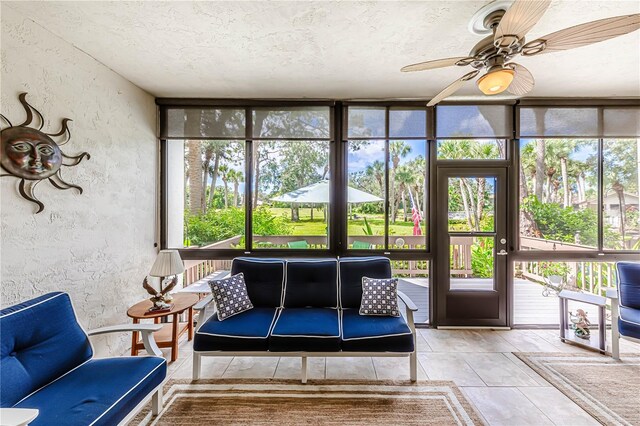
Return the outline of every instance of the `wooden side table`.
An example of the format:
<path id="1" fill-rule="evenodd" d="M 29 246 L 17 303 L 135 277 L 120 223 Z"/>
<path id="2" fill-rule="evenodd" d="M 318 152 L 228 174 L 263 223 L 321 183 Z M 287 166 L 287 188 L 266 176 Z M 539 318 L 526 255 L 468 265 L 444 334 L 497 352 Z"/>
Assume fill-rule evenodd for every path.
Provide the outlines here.
<path id="1" fill-rule="evenodd" d="M 189 341 L 193 339 L 193 307 L 199 300 L 198 296 L 194 294 L 184 293 L 173 294 L 173 304 L 171 310 L 167 312 L 145 315 L 148 309 L 152 307 L 152 302 L 148 300 L 141 301 L 128 309 L 127 314 L 132 319 L 134 324 L 138 323 L 143 319 L 153 319 L 155 323 L 159 323 L 161 318 L 165 317 L 172 316 L 172 322 L 164 325 L 162 329 L 154 333 L 154 337 L 159 348 L 167 347 L 171 348 L 171 362 L 175 361 L 178 357 L 178 342 L 181 335 L 187 332 Z M 133 332 L 132 340 L 131 355 L 135 357 L 140 349 L 144 349 L 144 345 L 139 339 L 138 332 Z M 179 321 L 179 315 L 188 310 L 188 319 L 186 323 Z"/>

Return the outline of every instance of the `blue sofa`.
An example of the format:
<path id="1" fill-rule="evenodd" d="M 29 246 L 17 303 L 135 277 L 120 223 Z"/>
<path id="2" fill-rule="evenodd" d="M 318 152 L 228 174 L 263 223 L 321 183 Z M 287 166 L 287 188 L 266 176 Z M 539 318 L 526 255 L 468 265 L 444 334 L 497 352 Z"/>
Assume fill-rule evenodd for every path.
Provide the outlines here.
<path id="1" fill-rule="evenodd" d="M 15 417 L 15 413 L 37 411 L 38 415 L 30 424 L 34 426 L 41 425 L 114 425 L 127 422 L 151 397 L 153 413 L 157 415 L 162 405 L 162 386 L 166 376 L 167 365 L 165 359 L 157 356 L 133 357 L 119 357 L 100 359 L 93 358 L 93 350 L 87 336 L 113 332 L 126 332 L 134 330 L 141 332 L 147 351 L 156 355 L 161 353 L 153 340 L 152 333 L 163 327 L 158 324 L 129 324 L 102 328 L 86 333 L 78 323 L 68 293 L 53 292 L 0 311 L 0 409 L 2 418 Z"/>
<path id="2" fill-rule="evenodd" d="M 389 259 L 382 257 L 372 257 L 329 259 L 265 259 L 244 257 L 232 260 L 231 275 L 243 273 L 249 297 L 254 308 L 220 322 L 216 315 L 206 316 L 207 306 L 214 306 L 212 297 L 207 297 L 194 307 L 200 314 L 194 339 L 193 368 L 193 380 L 200 378 L 201 356 L 299 356 L 302 360 L 302 383 L 306 382 L 308 356 L 326 357 L 339 356 L 402 356 L 410 358 L 410 378 L 415 381 L 417 368 L 415 334 L 413 314 L 417 309 L 408 297 L 399 291 L 399 297 L 406 306 L 406 317 L 369 316 L 359 315 L 362 292 L 362 277 L 391 278 L 391 267 Z"/>
<path id="3" fill-rule="evenodd" d="M 621 337 L 640 344 L 640 263 L 634 262 L 619 262 L 616 264 L 617 272 L 617 289 L 608 290 L 607 295 L 612 301 L 612 355 L 614 359 L 619 359 L 619 340 Z"/>

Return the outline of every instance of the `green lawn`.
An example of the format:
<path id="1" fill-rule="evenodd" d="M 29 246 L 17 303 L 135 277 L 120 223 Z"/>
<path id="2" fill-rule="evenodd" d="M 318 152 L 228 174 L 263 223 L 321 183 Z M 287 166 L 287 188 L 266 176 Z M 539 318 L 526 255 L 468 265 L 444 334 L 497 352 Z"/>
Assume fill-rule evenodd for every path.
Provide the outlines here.
<path id="1" fill-rule="evenodd" d="M 292 235 L 327 235 L 326 228 L 327 224 L 324 222 L 322 210 L 318 209 L 314 210 L 314 219 L 311 220 L 310 208 L 300 208 L 299 214 L 301 219 L 297 222 L 289 222 L 293 229 Z M 348 219 L 348 235 L 366 235 L 363 230 L 364 226 L 364 221 L 363 216 L 366 216 L 368 222 L 372 229 L 374 235 L 384 235 L 384 215 L 358 214 L 359 220 Z M 398 221 L 394 224 L 390 222 L 389 227 L 390 235 L 403 235 L 405 236 L 413 234 L 413 222 L 409 219 L 406 223 L 402 219 L 402 211 L 398 215 Z M 279 216 L 284 216 L 289 221 L 291 217 L 291 210 L 288 208 L 270 208 L 272 213 Z"/>

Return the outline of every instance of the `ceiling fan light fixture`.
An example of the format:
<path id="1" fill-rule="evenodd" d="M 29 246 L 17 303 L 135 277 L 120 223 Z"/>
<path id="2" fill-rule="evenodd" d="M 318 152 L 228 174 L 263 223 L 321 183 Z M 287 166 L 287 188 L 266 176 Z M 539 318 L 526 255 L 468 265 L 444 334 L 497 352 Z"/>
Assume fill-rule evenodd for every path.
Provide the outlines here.
<path id="1" fill-rule="evenodd" d="M 486 95 L 496 95 L 506 90 L 514 79 L 515 71 L 507 68 L 503 68 L 495 71 L 490 72 L 481 77 L 477 82 L 478 88 Z"/>

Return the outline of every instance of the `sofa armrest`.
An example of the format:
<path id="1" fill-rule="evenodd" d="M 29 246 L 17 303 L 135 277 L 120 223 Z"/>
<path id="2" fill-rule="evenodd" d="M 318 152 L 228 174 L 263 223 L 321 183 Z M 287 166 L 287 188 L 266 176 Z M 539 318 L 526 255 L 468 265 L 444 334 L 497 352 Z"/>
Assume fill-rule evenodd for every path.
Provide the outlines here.
<path id="1" fill-rule="evenodd" d="M 162 329 L 162 324 L 123 324 L 121 325 L 108 326 L 88 331 L 87 335 L 92 336 L 117 332 L 139 332 L 141 333 L 144 346 L 147 352 L 156 356 L 163 356 L 153 337 L 153 333 Z"/>
<path id="2" fill-rule="evenodd" d="M 407 309 L 414 312 L 418 310 L 417 306 L 413 303 L 413 302 L 407 295 L 400 291 L 398 291 L 397 294 L 400 299 L 405 305 Z"/>
<path id="3" fill-rule="evenodd" d="M 0 425 L 5 426 L 25 426 L 35 419 L 39 414 L 39 409 L 9 408 L 0 408 Z"/>
<path id="4" fill-rule="evenodd" d="M 193 310 L 198 311 L 204 310 L 212 301 L 213 303 L 213 295 L 209 294 L 198 302 L 193 306 Z"/>
<path id="5" fill-rule="evenodd" d="M 617 300 L 618 298 L 618 289 L 616 288 L 608 288 L 606 291 L 606 297 L 613 300 Z"/>

